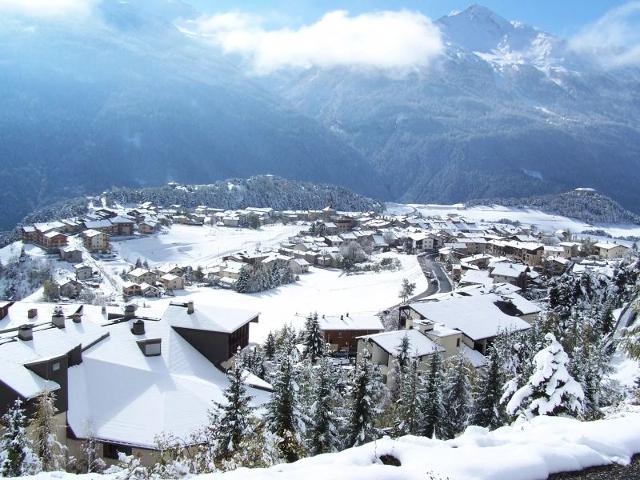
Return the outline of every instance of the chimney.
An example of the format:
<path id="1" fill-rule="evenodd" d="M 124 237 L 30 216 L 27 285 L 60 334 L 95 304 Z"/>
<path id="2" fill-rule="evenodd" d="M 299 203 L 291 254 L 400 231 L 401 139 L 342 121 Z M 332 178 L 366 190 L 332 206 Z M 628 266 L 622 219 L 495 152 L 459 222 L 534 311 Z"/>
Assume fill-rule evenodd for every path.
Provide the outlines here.
<path id="1" fill-rule="evenodd" d="M 189 301 L 188 303 L 187 301 L 187 313 L 189 314 L 193 314 L 194 312 L 194 303 L 193 301 Z"/>
<path id="2" fill-rule="evenodd" d="M 82 321 L 83 310 L 84 306 L 80 306 L 78 310 L 71 316 L 73 322 L 76 323 L 81 323 Z"/>
<path id="3" fill-rule="evenodd" d="M 35 308 L 31 308 L 33 309 L 29 309 L 27 315 L 28 319 L 32 319 L 36 317 L 37 315 L 37 309 Z"/>
<path id="4" fill-rule="evenodd" d="M 129 304 L 125 306 L 124 313 L 124 319 L 126 320 L 130 320 L 134 318 L 135 318 L 135 314 L 136 306 L 133 304 Z"/>
<path id="5" fill-rule="evenodd" d="M 25 325 L 21 325 L 18 329 L 18 338 L 23 341 L 29 341 L 33 340 L 33 330 L 32 325 L 24 324 Z"/>
<path id="6" fill-rule="evenodd" d="M 135 321 L 134 321 L 132 325 L 131 332 L 135 335 L 143 335 L 145 332 L 145 328 L 144 321 L 140 319 Z"/>
<path id="7" fill-rule="evenodd" d="M 102 315 L 106 315 L 107 313 L 107 309 L 105 305 L 104 304 L 101 308 L 101 311 Z"/>
<path id="8" fill-rule="evenodd" d="M 55 327 L 60 328 L 60 329 L 65 328 L 65 317 L 64 315 L 61 307 L 57 306 L 56 308 L 55 306 L 54 312 L 52 316 L 52 323 Z"/>

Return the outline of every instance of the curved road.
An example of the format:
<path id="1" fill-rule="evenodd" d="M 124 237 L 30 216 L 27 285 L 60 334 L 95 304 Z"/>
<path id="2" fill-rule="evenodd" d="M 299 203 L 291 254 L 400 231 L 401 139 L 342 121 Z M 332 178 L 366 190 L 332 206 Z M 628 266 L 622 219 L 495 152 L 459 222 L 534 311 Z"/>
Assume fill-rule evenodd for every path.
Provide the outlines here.
<path id="1" fill-rule="evenodd" d="M 436 253 L 418 255 L 418 260 L 423 272 L 429 281 L 429 288 L 424 292 L 412 298 L 412 300 L 418 300 L 437 293 L 446 293 L 452 291 L 452 286 L 451 282 L 441 266 L 435 259 L 437 255 Z M 436 282 L 432 282 L 432 278 L 435 278 Z"/>

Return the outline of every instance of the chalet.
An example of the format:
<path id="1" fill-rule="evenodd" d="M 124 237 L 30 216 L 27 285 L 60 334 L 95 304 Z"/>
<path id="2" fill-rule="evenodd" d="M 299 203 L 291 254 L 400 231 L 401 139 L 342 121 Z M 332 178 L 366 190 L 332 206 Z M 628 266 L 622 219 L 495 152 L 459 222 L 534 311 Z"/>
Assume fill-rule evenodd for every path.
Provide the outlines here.
<path id="1" fill-rule="evenodd" d="M 344 232 L 348 231 L 352 229 L 356 226 L 356 221 L 352 218 L 347 216 L 343 216 L 333 220 L 332 224 L 333 223 L 337 229 L 338 232 Z"/>
<path id="2" fill-rule="evenodd" d="M 34 226 L 22 226 L 20 229 L 21 236 L 21 240 L 25 243 L 36 243 L 38 238 L 38 232 Z"/>
<path id="3" fill-rule="evenodd" d="M 529 275 L 531 271 L 530 267 L 528 265 L 506 262 L 501 262 L 496 264 L 491 271 L 490 275 L 493 279 L 495 283 L 509 283 L 517 286 L 523 289 L 527 287 Z"/>
<path id="4" fill-rule="evenodd" d="M 129 236 L 133 235 L 133 233 L 135 222 L 132 218 L 121 216 L 117 216 L 110 219 L 112 226 L 111 234 L 117 236 Z"/>
<path id="5" fill-rule="evenodd" d="M 418 370 L 424 371 L 428 369 L 430 358 L 437 352 L 442 353 L 446 350 L 423 333 L 414 329 L 379 333 L 359 337 L 357 349 L 358 358 L 362 357 L 366 349 L 371 356 L 371 361 L 379 367 L 383 380 L 388 386 L 392 386 L 395 382 L 394 374 L 401 343 L 406 336 L 409 343 L 409 357 L 416 360 L 418 364 Z"/>
<path id="6" fill-rule="evenodd" d="M 329 235 L 324 238 L 325 242 L 328 246 L 335 247 L 339 247 L 344 242 L 342 238 L 340 236 L 336 235 Z"/>
<path id="7" fill-rule="evenodd" d="M 42 247 L 50 253 L 59 252 L 59 249 L 67 246 L 68 240 L 67 235 L 56 230 L 55 230 L 44 233 L 41 238 L 42 240 L 40 246 Z"/>
<path id="8" fill-rule="evenodd" d="M 292 273 L 297 275 L 305 273 L 308 273 L 310 265 L 308 261 L 302 258 L 293 258 L 288 261 L 288 265 Z"/>
<path id="9" fill-rule="evenodd" d="M 74 267 L 75 272 L 76 280 L 81 281 L 87 280 L 93 278 L 93 271 L 91 266 L 86 264 L 76 264 Z"/>
<path id="10" fill-rule="evenodd" d="M 184 281 L 183 277 L 169 273 L 161 276 L 159 280 L 164 286 L 166 290 L 180 290 L 184 289 Z"/>
<path id="11" fill-rule="evenodd" d="M 138 225 L 138 231 L 142 234 L 148 235 L 149 234 L 153 234 L 157 232 L 159 227 L 159 222 L 148 217 L 145 217 Z"/>
<path id="12" fill-rule="evenodd" d="M 390 246 L 384 238 L 384 236 L 379 234 L 376 234 L 372 236 L 373 247 L 374 251 L 381 252 L 387 252 L 390 250 Z"/>
<path id="13" fill-rule="evenodd" d="M 563 248 L 563 252 L 562 256 L 565 258 L 570 259 L 579 255 L 581 246 L 580 242 L 564 241 L 566 242 L 561 242 L 557 245 Z"/>
<path id="14" fill-rule="evenodd" d="M 79 297 L 82 291 L 82 284 L 75 280 L 68 280 L 60 283 L 59 290 L 60 296 L 72 299 Z"/>
<path id="15" fill-rule="evenodd" d="M 140 296 L 142 295 L 141 285 L 133 282 L 124 282 L 122 287 L 123 289 L 123 295 L 127 297 Z M 145 285 L 147 285 L 146 282 Z"/>
<path id="16" fill-rule="evenodd" d="M 477 289 L 478 294 L 460 296 L 456 293 L 434 300 L 412 303 L 400 308 L 400 325 L 404 328 L 413 328 L 416 320 L 422 321 L 426 320 L 432 323 L 442 325 L 462 332 L 462 341 L 470 348 L 478 351 L 483 354 L 495 337 L 504 332 L 517 332 L 529 329 L 530 325 L 526 320 L 520 317 L 526 314 L 528 319 L 537 314 L 534 310 L 540 311 L 535 305 L 514 294 L 509 300 L 495 293 L 484 293 Z M 517 309 L 520 305 L 527 313 Z"/>
<path id="17" fill-rule="evenodd" d="M 542 267 L 543 271 L 546 275 L 557 276 L 562 275 L 566 270 L 571 261 L 564 257 L 560 256 L 551 256 L 546 258 L 545 257 Z"/>
<path id="18" fill-rule="evenodd" d="M 318 319 L 320 328 L 323 334 L 325 341 L 329 344 L 332 351 L 342 352 L 349 354 L 355 354 L 357 350 L 357 339 L 362 336 L 382 332 L 384 327 L 379 317 L 375 315 L 353 315 L 348 313 L 340 316 L 328 316 L 324 315 Z"/>
<path id="19" fill-rule="evenodd" d="M 102 231 L 91 229 L 82 232 L 83 246 L 90 252 L 107 251 L 110 249 L 109 236 Z"/>
<path id="20" fill-rule="evenodd" d="M 74 219 L 64 219 L 60 221 L 64 225 L 61 229 L 62 232 L 66 234 L 71 235 L 78 233 L 83 230 L 84 226 L 80 220 Z"/>
<path id="21" fill-rule="evenodd" d="M 141 284 L 142 283 L 154 284 L 157 278 L 156 274 L 148 270 L 141 268 L 135 268 L 128 273 L 127 276 L 129 280 L 135 283 Z"/>
<path id="22" fill-rule="evenodd" d="M 604 259 L 611 259 L 624 257 L 630 250 L 628 246 L 613 243 L 605 242 L 599 242 L 594 244 L 594 248 L 599 256 Z"/>
<path id="23" fill-rule="evenodd" d="M 112 234 L 113 230 L 113 225 L 109 219 L 101 219 L 97 220 L 85 220 L 84 223 L 86 230 L 96 230 L 106 234 Z"/>
<path id="24" fill-rule="evenodd" d="M 77 264 L 81 263 L 83 258 L 81 250 L 75 247 L 70 246 L 66 246 L 59 250 L 60 259 L 68 262 L 73 264 Z"/>
<path id="25" fill-rule="evenodd" d="M 176 265 L 164 265 L 156 269 L 156 273 L 161 276 L 166 274 L 170 274 L 178 276 L 183 276 L 184 274 L 184 270 L 180 267 Z"/>
<path id="26" fill-rule="evenodd" d="M 210 405 L 221 398 L 228 383 L 225 373 L 217 366 L 227 363 L 240 346 L 245 344 L 248 336 L 248 322 L 257 321 L 257 314 L 202 306 L 195 310 L 191 304 L 169 306 L 161 319 L 143 315 L 128 306 L 123 313 L 88 305 L 25 304 L 19 302 L 9 307 L 9 313 L 0 323 L 0 411 L 4 411 L 18 399 L 24 401 L 28 412 L 32 411 L 39 395 L 47 390 L 56 392 L 58 438 L 72 456 L 82 455 L 82 444 L 89 436 L 96 441 L 98 453 L 109 463 L 115 463 L 118 452 L 135 455 L 145 466 L 157 462 L 155 438 L 164 431 L 188 439 L 207 422 Z M 270 385 L 250 374 L 244 379 L 253 407 L 261 407 L 269 400 Z M 153 405 L 163 405 L 163 415 L 154 414 Z M 32 311 L 39 313 L 31 318 L 26 314 Z"/>
<path id="27" fill-rule="evenodd" d="M 143 283 L 139 285 L 140 290 L 140 294 L 145 297 L 159 297 L 161 294 L 160 289 L 152 285 L 150 285 L 146 283 Z M 136 285 L 138 284 L 134 284 L 132 285 Z"/>

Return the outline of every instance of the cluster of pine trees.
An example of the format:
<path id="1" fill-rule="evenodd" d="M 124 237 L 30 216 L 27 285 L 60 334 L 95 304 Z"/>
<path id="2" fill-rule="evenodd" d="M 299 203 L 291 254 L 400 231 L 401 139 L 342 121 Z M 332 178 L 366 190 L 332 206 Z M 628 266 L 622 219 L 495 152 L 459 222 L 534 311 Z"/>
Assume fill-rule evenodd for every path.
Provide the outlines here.
<path id="1" fill-rule="evenodd" d="M 235 286 L 236 291 L 240 293 L 254 293 L 276 288 L 279 286 L 291 283 L 295 280 L 295 276 L 287 263 L 275 261 L 268 265 L 260 264 L 253 265 L 247 264 L 241 269 L 237 280 Z"/>

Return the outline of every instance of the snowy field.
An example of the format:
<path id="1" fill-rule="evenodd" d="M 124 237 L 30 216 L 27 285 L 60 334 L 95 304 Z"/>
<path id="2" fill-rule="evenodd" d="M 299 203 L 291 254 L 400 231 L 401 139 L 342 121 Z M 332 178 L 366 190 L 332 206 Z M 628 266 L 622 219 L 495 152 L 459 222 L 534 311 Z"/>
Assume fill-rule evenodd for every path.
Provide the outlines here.
<path id="1" fill-rule="evenodd" d="M 150 265 L 172 264 L 198 266 L 205 266 L 213 262 L 216 258 L 243 250 L 251 250 L 259 247 L 264 248 L 276 246 L 307 227 L 299 225 L 269 225 L 257 230 L 211 226 L 172 225 L 168 232 L 155 235 L 113 242 L 115 251 L 125 260 L 134 264 L 137 258 L 147 259 Z"/>
<path id="2" fill-rule="evenodd" d="M 318 479 L 345 480 L 544 480 L 549 474 L 615 463 L 628 464 L 634 454 L 640 452 L 640 413 L 628 412 L 618 418 L 589 422 L 557 417 L 538 417 L 529 423 L 504 427 L 491 432 L 478 427 L 471 427 L 460 437 L 447 441 L 434 440 L 422 437 L 407 436 L 394 440 L 387 438 L 341 452 L 322 455 L 264 469 L 239 469 L 232 472 L 194 477 L 199 479 L 242 480 L 314 480 Z M 383 455 L 392 455 L 401 462 L 401 466 L 383 465 L 378 459 Z M 42 473 L 36 479 L 77 478 L 73 475 L 59 473 Z M 84 478 L 117 478 L 92 474 L 80 476 Z"/>
<path id="3" fill-rule="evenodd" d="M 493 222 L 503 219 L 507 219 L 527 224 L 535 225 L 543 231 L 551 232 L 561 229 L 568 229 L 575 233 L 578 233 L 585 230 L 602 229 L 614 237 L 640 236 L 640 225 L 593 225 L 563 216 L 550 214 L 538 210 L 526 209 L 518 209 L 500 206 L 478 206 L 466 209 L 463 204 L 445 205 L 429 205 L 411 204 L 407 205 L 395 204 L 388 204 L 387 212 L 393 214 L 409 214 L 417 211 L 426 216 L 438 216 L 450 214 L 457 214 L 478 222 Z"/>
<path id="4" fill-rule="evenodd" d="M 369 313 L 373 314 L 399 303 L 398 295 L 402 279 L 407 278 L 416 284 L 416 293 L 426 290 L 428 285 L 415 256 L 397 256 L 403 265 L 401 270 L 394 272 L 369 273 L 360 275 L 344 275 L 340 270 L 311 268 L 309 273 L 300 276 L 300 281 L 271 290 L 254 294 L 240 294 L 234 291 L 204 287 L 191 289 L 178 293 L 177 301 L 193 300 L 196 306 L 200 304 L 208 304 L 223 307 L 248 309 L 260 312 L 260 322 L 250 326 L 250 341 L 255 342 L 263 342 L 269 332 L 291 323 L 295 328 L 303 328 L 306 315 L 315 312 L 323 314 Z M 139 300 L 139 303 L 149 306 L 152 314 L 160 314 L 172 299 L 148 300 Z"/>

